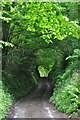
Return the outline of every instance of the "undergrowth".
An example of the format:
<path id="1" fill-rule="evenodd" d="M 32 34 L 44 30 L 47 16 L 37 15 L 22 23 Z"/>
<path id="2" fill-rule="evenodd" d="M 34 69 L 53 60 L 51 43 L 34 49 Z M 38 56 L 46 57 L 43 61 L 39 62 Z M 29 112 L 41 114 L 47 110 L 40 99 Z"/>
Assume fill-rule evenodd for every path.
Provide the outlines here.
<path id="1" fill-rule="evenodd" d="M 80 75 L 79 77 L 80 71 L 79 63 L 80 53 L 79 55 L 80 51 L 79 49 L 75 49 L 77 50 L 74 50 L 74 54 L 71 56 L 70 56 L 66 58 L 70 60 L 69 66 L 66 69 L 64 73 L 63 71 L 63 74 L 58 75 L 56 79 L 56 82 L 53 94 L 51 98 L 50 97 L 50 102 L 54 103 L 58 109 L 59 110 L 63 112 L 65 112 L 69 114 L 74 114 L 72 113 L 78 112 L 78 111 L 80 108 Z"/>
<path id="2" fill-rule="evenodd" d="M 5 76 L 4 76 L 3 80 L 0 81 L 0 120 L 3 118 L 5 118 L 5 114 L 6 115 L 10 105 L 12 105 L 12 103 L 16 100 L 21 99 L 19 98 L 26 96 L 24 95 L 28 95 L 26 94 L 31 91 L 35 85 L 36 83 L 35 77 L 32 75 L 32 76 L 28 78 L 28 83 L 27 80 L 23 79 L 22 80 L 20 79 L 15 79 L 17 80 L 11 79 L 12 77 L 7 75 Z"/>
<path id="3" fill-rule="evenodd" d="M 4 88 L 4 87 L 1 80 L 0 81 L 0 120 L 5 117 L 6 112 L 10 104 L 11 106 L 13 99 L 13 98 L 10 94 L 6 88 Z"/>

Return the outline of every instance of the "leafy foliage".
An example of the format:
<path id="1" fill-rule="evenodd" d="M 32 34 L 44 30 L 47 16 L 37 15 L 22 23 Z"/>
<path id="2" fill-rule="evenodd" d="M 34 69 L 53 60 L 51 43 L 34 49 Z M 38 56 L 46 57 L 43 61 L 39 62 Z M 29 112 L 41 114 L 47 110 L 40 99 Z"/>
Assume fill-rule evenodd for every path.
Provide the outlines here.
<path id="1" fill-rule="evenodd" d="M 78 94 L 76 98 L 75 93 L 79 94 L 78 90 L 77 85 L 78 81 L 75 79 L 77 82 L 73 83 L 72 81 L 73 79 L 70 75 L 73 73 L 74 75 L 73 69 L 75 65 L 72 64 L 78 62 L 74 59 L 78 56 L 75 52 L 74 56 L 70 56 L 68 55 L 72 55 L 73 50 L 79 47 L 77 38 L 79 38 L 78 30 L 78 21 L 77 16 L 73 17 L 74 12 L 71 16 L 71 13 L 75 5 L 74 13 L 78 12 L 77 11 L 77 3 L 74 4 L 74 5 L 66 3 L 63 6 L 63 3 L 43 2 L 0 2 L 3 8 L 1 13 L 0 11 L 0 17 L 7 27 L 3 26 L 3 29 L 4 37 L 2 41 L 0 41 L 0 45 L 10 46 L 14 46 L 12 48 L 8 47 L 3 47 L 3 80 L 2 82 L 4 87 L 3 90 L 7 88 L 7 92 L 2 92 L 2 95 L 6 96 L 4 97 L 7 106 L 12 102 L 12 98 L 15 99 L 24 95 L 32 89 L 37 82 L 35 72 L 36 66 L 42 76 L 48 76 L 50 80 L 53 79 L 53 85 L 56 81 L 56 86 L 54 90 L 54 92 L 55 96 L 50 99 L 53 99 L 50 101 L 56 101 L 56 103 L 59 107 L 58 108 L 63 111 L 68 112 L 66 113 L 77 111 L 79 105 Z M 66 98 L 67 94 L 70 94 L 70 98 L 74 100 L 74 104 L 72 108 L 71 100 L 68 98 L 65 105 L 63 104 L 64 108 L 62 107 L 60 103 L 63 102 L 62 96 L 60 100 L 59 99 L 59 90 L 61 93 L 63 97 L 63 92 L 64 94 L 64 98 Z M 65 61 L 65 57 L 67 57 L 67 60 L 75 58 L 73 59 L 77 62 L 73 62 L 71 60 L 71 64 L 66 70 L 66 65 L 64 71 L 62 66 L 63 66 Z M 67 101 L 69 101 L 70 108 L 68 110 L 67 105 Z M 6 95 L 10 96 L 11 102 L 7 99 Z M 4 103 L 3 105 L 4 109 L 3 114 L 6 109 L 5 103 Z M 57 81 L 56 77 L 61 73 L 60 77 Z M 67 92 L 68 88 L 70 90 L 71 94 Z M 68 16 L 67 13 L 67 9 L 70 11 Z M 60 82 L 60 90 L 58 86 Z M 56 99 L 56 95 L 58 99 L 57 101 Z M 68 80 L 68 76 L 69 74 L 69 79 Z M 69 87 L 69 83 L 71 84 Z"/>
<path id="2" fill-rule="evenodd" d="M 76 2 L 72 2 L 66 3 L 67 2 L 62 2 L 60 3 L 63 8 L 64 6 L 63 13 L 63 14 L 67 16 L 70 20 L 74 21 L 78 21 L 76 22 L 80 21 L 78 19 L 78 4 L 80 3 Z"/>
<path id="3" fill-rule="evenodd" d="M 14 45 L 8 42 L 0 41 L 0 48 L 4 48 L 3 47 L 4 44 L 6 48 L 8 46 L 9 47 L 13 47 Z"/>
<path id="4" fill-rule="evenodd" d="M 57 108 L 62 111 L 68 113 L 72 113 L 78 111 L 78 110 L 80 107 L 80 86 L 79 88 L 80 84 L 80 77 L 78 76 L 79 74 L 80 67 L 78 66 L 80 62 L 77 57 L 79 57 L 75 55 L 79 55 L 80 57 L 79 51 L 80 53 L 80 49 L 75 49 L 74 52 L 75 53 L 71 56 L 67 57 L 68 60 L 69 58 L 71 62 L 70 63 L 70 64 L 66 70 L 63 74 L 58 76 L 57 78 L 56 85 L 54 91 L 54 93 L 50 100 L 50 102 L 51 102 L 55 103 Z M 74 59 L 74 56 L 76 56 L 76 59 Z"/>
<path id="5" fill-rule="evenodd" d="M 38 37 L 40 37 L 42 41 L 43 40 L 48 43 L 52 43 L 54 38 L 55 39 L 62 40 L 69 35 L 79 38 L 78 33 L 77 26 L 76 22 L 70 21 L 67 17 L 62 14 L 63 9 L 58 3 L 46 2 L 38 2 L 40 3 L 34 2 L 28 2 L 30 3 L 21 2 L 13 4 L 14 3 L 8 2 L 10 3 L 6 3 L 10 8 L 9 12 L 4 11 L 4 8 L 2 12 L 6 14 L 5 15 L 7 14 L 8 17 L 6 19 L 9 19 L 10 17 L 10 24 L 11 22 L 10 29 L 10 34 L 16 35 L 16 33 L 23 32 L 21 33 L 25 34 L 24 31 L 32 32 L 38 34 Z M 2 2 L 4 7 L 5 3 L 3 2 Z M 4 20 L 6 20 L 5 19 L 1 18 Z"/>
<path id="6" fill-rule="evenodd" d="M 10 104 L 11 106 L 13 99 L 13 98 L 9 93 L 8 89 L 6 89 L 3 85 L 1 79 L 0 82 L 0 119 L 4 118 L 7 110 Z"/>

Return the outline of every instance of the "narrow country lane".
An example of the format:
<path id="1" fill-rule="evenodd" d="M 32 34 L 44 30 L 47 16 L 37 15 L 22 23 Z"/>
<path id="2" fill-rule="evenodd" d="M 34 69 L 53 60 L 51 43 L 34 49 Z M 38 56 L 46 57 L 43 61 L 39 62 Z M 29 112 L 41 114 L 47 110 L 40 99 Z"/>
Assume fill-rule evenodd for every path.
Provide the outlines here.
<path id="1" fill-rule="evenodd" d="M 62 113 L 57 110 L 56 109 L 50 102 L 49 104 L 49 99 L 51 95 L 52 91 L 52 88 L 50 82 L 46 80 L 41 80 L 39 83 L 38 87 L 30 94 L 26 96 L 26 97 L 17 102 L 12 108 L 12 110 L 9 110 L 9 112 L 7 116 L 7 118 L 68 118 L 68 116 L 66 114 Z"/>

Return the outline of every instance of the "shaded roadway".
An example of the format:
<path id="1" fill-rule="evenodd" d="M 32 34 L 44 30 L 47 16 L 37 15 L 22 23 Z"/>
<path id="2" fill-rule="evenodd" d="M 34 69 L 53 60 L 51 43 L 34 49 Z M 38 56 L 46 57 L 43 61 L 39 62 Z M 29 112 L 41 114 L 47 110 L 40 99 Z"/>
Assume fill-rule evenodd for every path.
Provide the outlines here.
<path id="1" fill-rule="evenodd" d="M 35 90 L 32 91 L 34 92 L 32 92 L 24 98 L 23 98 L 19 101 L 15 103 L 11 109 L 10 109 L 8 113 L 7 118 L 68 118 L 68 116 L 64 113 L 58 111 L 53 104 L 49 103 L 49 99 L 52 93 L 52 86 L 50 82 L 51 81 L 45 80 L 47 79 L 42 79 L 38 84 L 38 85 Z"/>

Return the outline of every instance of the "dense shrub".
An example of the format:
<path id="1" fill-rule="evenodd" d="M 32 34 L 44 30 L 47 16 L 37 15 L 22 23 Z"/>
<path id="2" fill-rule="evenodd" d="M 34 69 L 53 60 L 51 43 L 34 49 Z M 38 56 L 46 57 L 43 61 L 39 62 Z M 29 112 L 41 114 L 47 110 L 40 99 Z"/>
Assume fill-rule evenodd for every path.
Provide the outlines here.
<path id="1" fill-rule="evenodd" d="M 9 107 L 9 105 L 11 105 L 15 99 L 16 100 L 17 100 L 26 95 L 27 95 L 27 93 L 31 91 L 35 85 L 36 85 L 37 81 L 35 77 L 33 71 L 34 73 L 34 67 L 35 69 L 34 63 L 32 63 L 35 61 L 34 56 L 34 55 L 33 53 L 31 57 L 30 51 L 28 52 L 23 46 L 21 47 L 18 46 L 18 48 L 15 47 L 10 49 L 7 54 L 8 55 L 3 55 L 3 61 L 6 61 L 5 64 L 2 75 L 2 80 L 0 84 L 0 93 L 1 95 L 0 102 L 1 100 L 0 105 L 0 112 L 1 118 L 4 117 Z M 34 59 L 34 61 L 32 60 Z"/>
<path id="2" fill-rule="evenodd" d="M 80 78 L 79 73 L 80 75 L 79 71 L 80 72 L 79 62 L 80 54 L 79 55 L 80 51 L 79 49 L 75 49 L 77 50 L 74 50 L 74 52 L 73 56 L 66 57 L 68 58 L 66 59 L 70 59 L 70 63 L 68 67 L 66 69 L 64 73 L 57 76 L 56 81 L 56 83 L 52 97 L 50 98 L 50 102 L 54 103 L 59 110 L 67 113 L 72 113 L 77 112 L 80 108 L 80 87 L 79 89 L 80 83 Z"/>
<path id="3" fill-rule="evenodd" d="M 5 117 L 6 112 L 10 104 L 11 106 L 13 99 L 13 98 L 10 94 L 8 90 L 9 89 L 6 89 L 3 85 L 1 79 L 0 81 L 0 120 Z"/>
<path id="4" fill-rule="evenodd" d="M 26 95 L 27 95 L 27 93 L 31 91 L 36 84 L 36 80 L 34 76 L 32 75 L 34 74 L 27 73 L 25 77 L 25 75 L 19 76 L 14 76 L 10 74 L 6 73 L 4 73 L 4 76 L 2 81 L 0 81 L 0 119 L 5 117 L 5 115 L 9 107 L 13 102 L 15 100 L 17 100 Z"/>

